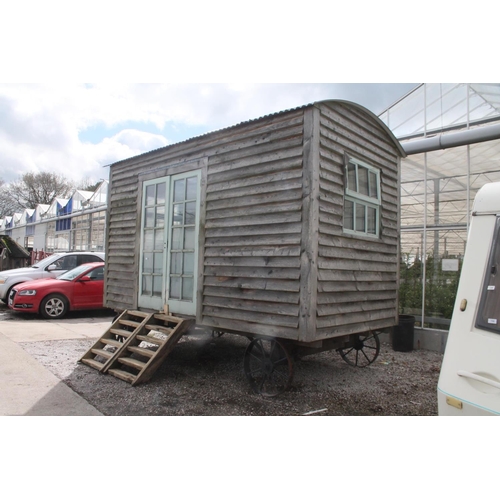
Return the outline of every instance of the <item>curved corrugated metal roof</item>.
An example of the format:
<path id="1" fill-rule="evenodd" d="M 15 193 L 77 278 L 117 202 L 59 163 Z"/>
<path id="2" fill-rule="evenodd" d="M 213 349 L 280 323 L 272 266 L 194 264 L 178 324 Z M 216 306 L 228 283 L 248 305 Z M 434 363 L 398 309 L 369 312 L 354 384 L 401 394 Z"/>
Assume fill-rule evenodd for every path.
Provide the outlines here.
<path id="1" fill-rule="evenodd" d="M 400 144 L 398 140 L 384 122 L 375 114 L 363 106 L 354 102 L 337 99 L 330 99 L 318 101 L 289 109 L 267 114 L 257 118 L 247 120 L 224 128 L 218 129 L 171 144 L 131 157 L 115 162 L 109 165 L 110 167 L 129 160 L 147 155 L 171 148 L 171 147 L 186 143 L 221 132 L 227 131 L 268 118 L 282 115 L 304 109 L 314 106 L 318 106 L 324 103 L 338 103 L 349 106 L 355 107 L 371 117 L 387 134 L 394 143 L 402 157 L 406 157 L 406 153 Z"/>

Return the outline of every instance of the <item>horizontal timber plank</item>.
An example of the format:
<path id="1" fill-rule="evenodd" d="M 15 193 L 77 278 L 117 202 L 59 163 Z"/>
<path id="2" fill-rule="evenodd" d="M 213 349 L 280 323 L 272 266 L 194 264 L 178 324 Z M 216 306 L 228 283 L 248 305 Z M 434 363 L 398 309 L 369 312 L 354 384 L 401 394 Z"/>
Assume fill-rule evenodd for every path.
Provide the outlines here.
<path id="1" fill-rule="evenodd" d="M 203 307 L 209 306 L 233 311 L 235 315 L 239 315 L 242 311 L 273 316 L 277 315 L 282 316 L 298 317 L 299 309 L 297 304 L 290 304 L 282 302 L 268 303 L 269 302 L 233 298 L 210 296 L 204 296 L 203 301 Z"/>
<path id="2" fill-rule="evenodd" d="M 215 219 L 238 218 L 252 216 L 257 216 L 261 217 L 269 214 L 288 213 L 299 212 L 302 208 L 302 200 L 298 199 L 295 201 L 278 203 L 277 204 L 273 198 L 273 203 L 259 205 L 243 206 L 239 205 L 228 208 L 216 210 L 208 209 L 206 215 L 207 222 Z"/>
<path id="3" fill-rule="evenodd" d="M 324 328 L 339 327 L 353 324 L 362 323 L 368 325 L 372 322 L 376 322 L 382 319 L 390 319 L 394 318 L 395 309 L 388 309 L 386 310 L 380 310 L 363 313 L 356 312 L 345 314 L 336 314 L 331 316 L 319 317 L 317 319 L 317 328 Z"/>
<path id="4" fill-rule="evenodd" d="M 284 158 L 274 161 L 262 162 L 260 161 L 250 166 L 250 167 L 246 164 L 237 164 L 233 163 L 229 166 L 225 165 L 226 169 L 221 171 L 220 168 L 218 172 L 214 173 L 213 162 L 209 162 L 207 183 L 210 184 L 221 182 L 225 182 L 237 179 L 241 179 L 273 172 L 277 172 L 290 169 L 291 168 L 302 168 L 302 156 L 300 155 L 296 157 Z"/>
<path id="5" fill-rule="evenodd" d="M 204 287 L 213 287 L 217 288 L 221 287 L 228 288 L 238 288 L 242 290 L 265 290 L 277 292 L 299 292 L 300 288 L 300 281 L 296 279 L 290 280 L 265 278 L 233 277 L 220 277 L 204 276 Z"/>
<path id="6" fill-rule="evenodd" d="M 376 311 L 384 311 L 388 309 L 394 311 L 397 309 L 396 300 L 377 301 L 359 300 L 355 302 L 335 304 L 324 304 L 318 305 L 317 312 L 318 317 L 334 316 L 338 314 L 342 315 L 352 313 L 356 313 L 360 315 L 360 317 L 370 317 Z"/>
<path id="7" fill-rule="evenodd" d="M 269 246 L 247 247 L 207 247 L 204 252 L 205 257 L 278 257 L 293 256 L 297 257 L 300 256 L 300 247 L 298 246 L 286 245 L 288 246 Z"/>
<path id="8" fill-rule="evenodd" d="M 249 204 L 245 197 L 253 197 L 259 195 L 273 193 L 277 193 L 281 191 L 287 191 L 302 188 L 302 178 L 297 174 L 301 171 L 297 171 L 296 176 L 287 180 L 287 182 L 280 181 L 269 183 L 265 183 L 257 185 L 241 188 L 207 193 L 206 202 L 208 203 L 225 199 L 234 198 L 239 198 L 242 204 Z"/>
<path id="9" fill-rule="evenodd" d="M 205 257 L 204 264 L 206 266 L 221 266 L 244 267 L 278 268 L 300 268 L 300 257 Z"/>
<path id="10" fill-rule="evenodd" d="M 281 246 L 286 245 L 292 245 L 290 246 L 300 245 L 301 239 L 301 233 L 284 234 L 274 234 L 256 235 L 237 237 L 232 236 L 224 237 L 211 237 L 207 236 L 205 240 L 205 248 L 220 248 L 222 249 L 230 247 L 253 247 L 258 248 L 273 245 Z"/>
<path id="11" fill-rule="evenodd" d="M 242 321 L 255 324 L 266 325 L 275 327 L 296 328 L 298 327 L 298 317 L 290 316 L 266 314 L 257 312 L 245 311 L 234 311 L 236 310 L 209 306 L 203 306 L 202 314 L 211 318 L 227 319 L 232 320 L 236 319 Z"/>
<path id="12" fill-rule="evenodd" d="M 289 223 L 273 223 L 264 225 L 256 226 L 231 227 L 227 228 L 207 228 L 205 234 L 206 238 L 221 237 L 228 237 L 232 236 L 236 237 L 273 234 L 286 234 L 301 233 L 301 226 L 300 222 L 293 222 Z"/>
<path id="13" fill-rule="evenodd" d="M 318 281 L 345 281 L 368 282 L 373 282 L 378 281 L 380 282 L 391 281 L 397 282 L 397 274 L 396 270 L 389 272 L 378 272 L 356 271 L 341 271 L 318 269 Z"/>
<path id="14" fill-rule="evenodd" d="M 262 278 L 271 279 L 298 280 L 300 276 L 300 269 L 266 268 L 226 267 L 205 266 L 204 273 L 205 276 L 226 277 Z"/>
<path id="15" fill-rule="evenodd" d="M 283 326 L 276 326 L 256 323 L 252 323 L 247 321 L 242 321 L 237 318 L 221 318 L 209 316 L 202 316 L 202 325 L 211 327 L 214 329 L 224 330 L 247 336 L 252 336 L 252 335 L 293 340 L 297 340 L 299 336 L 299 330 L 296 328 L 290 328 Z"/>
<path id="16" fill-rule="evenodd" d="M 205 225 L 206 229 L 216 228 L 250 226 L 272 224 L 278 224 L 300 222 L 302 218 L 302 213 L 298 209 L 297 211 L 280 213 L 279 211 L 251 216 L 248 214 L 243 214 L 237 217 L 230 217 L 215 219 L 208 219 Z"/>
<path id="17" fill-rule="evenodd" d="M 368 301 L 379 300 L 396 300 L 397 296 L 396 289 L 392 290 L 360 291 L 354 291 L 340 290 L 336 292 L 324 293 L 317 293 L 317 305 L 330 305 L 353 302 L 354 303 L 364 300 Z"/>
<path id="18" fill-rule="evenodd" d="M 397 290 L 398 286 L 396 281 L 372 282 L 358 282 L 350 280 L 345 281 L 332 281 L 318 282 L 318 296 L 320 293 L 341 292 L 352 292 L 357 291 L 361 292 L 376 291 L 382 291 Z"/>
<path id="19" fill-rule="evenodd" d="M 206 207 L 207 215 L 216 210 L 219 210 L 235 208 L 242 208 L 258 206 L 270 206 L 290 201 L 302 201 L 302 187 L 300 182 L 295 189 L 272 191 L 243 197 L 225 198 L 214 200 L 207 200 Z"/>
<path id="20" fill-rule="evenodd" d="M 204 297 L 220 297 L 230 299 L 240 299 L 267 302 L 274 302 L 292 304 L 299 304 L 299 292 L 288 292 L 268 290 L 231 287 L 224 287 L 220 286 L 216 287 L 206 286 L 203 290 Z"/>

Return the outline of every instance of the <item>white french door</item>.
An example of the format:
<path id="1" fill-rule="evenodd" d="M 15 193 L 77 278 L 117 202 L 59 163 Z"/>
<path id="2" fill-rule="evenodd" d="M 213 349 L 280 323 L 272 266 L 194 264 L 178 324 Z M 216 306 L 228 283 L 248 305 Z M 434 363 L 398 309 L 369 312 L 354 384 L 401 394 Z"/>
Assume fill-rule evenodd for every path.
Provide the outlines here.
<path id="1" fill-rule="evenodd" d="M 198 170 L 144 182 L 143 187 L 140 263 L 139 298 L 139 307 L 161 310 L 164 304 L 168 304 L 171 312 L 189 315 L 196 315 L 196 305 L 200 188 L 201 171 Z"/>

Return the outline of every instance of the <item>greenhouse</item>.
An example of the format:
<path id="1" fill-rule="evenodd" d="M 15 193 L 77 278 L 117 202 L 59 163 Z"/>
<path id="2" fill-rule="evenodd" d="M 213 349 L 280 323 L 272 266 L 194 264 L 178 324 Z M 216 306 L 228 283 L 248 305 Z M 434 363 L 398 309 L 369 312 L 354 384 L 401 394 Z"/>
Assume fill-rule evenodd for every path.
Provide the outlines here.
<path id="1" fill-rule="evenodd" d="M 401 228 L 400 313 L 414 315 L 418 326 L 446 331 L 449 326 L 468 233 L 471 211 L 476 193 L 486 183 L 500 181 L 500 84 L 448 84 L 429 83 L 421 84 L 384 112 L 380 116 L 400 141 L 408 156 L 401 161 Z"/>

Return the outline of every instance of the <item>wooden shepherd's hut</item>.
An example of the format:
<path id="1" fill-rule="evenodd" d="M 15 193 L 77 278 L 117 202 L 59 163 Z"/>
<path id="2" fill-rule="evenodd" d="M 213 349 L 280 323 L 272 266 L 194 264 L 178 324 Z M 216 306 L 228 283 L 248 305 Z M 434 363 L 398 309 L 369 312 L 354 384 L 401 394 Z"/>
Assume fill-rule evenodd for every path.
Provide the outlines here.
<path id="1" fill-rule="evenodd" d="M 197 324 L 221 331 L 274 337 L 320 347 L 325 339 L 392 327 L 398 323 L 399 203 L 399 166 L 405 151 L 384 123 L 367 109 L 348 101 L 328 100 L 266 116 L 111 164 L 106 245 L 105 305 L 116 310 L 161 311 L 168 304 L 170 313 L 194 318 Z"/>

